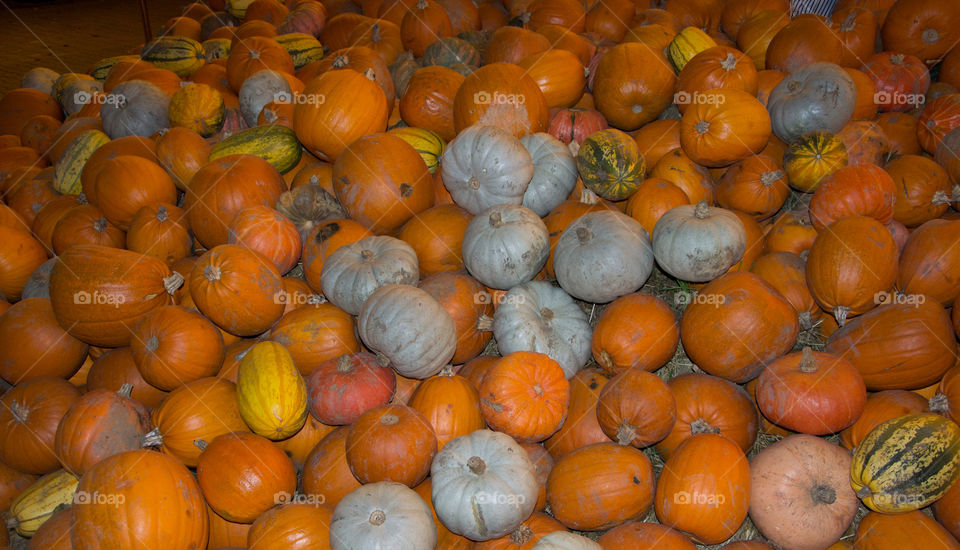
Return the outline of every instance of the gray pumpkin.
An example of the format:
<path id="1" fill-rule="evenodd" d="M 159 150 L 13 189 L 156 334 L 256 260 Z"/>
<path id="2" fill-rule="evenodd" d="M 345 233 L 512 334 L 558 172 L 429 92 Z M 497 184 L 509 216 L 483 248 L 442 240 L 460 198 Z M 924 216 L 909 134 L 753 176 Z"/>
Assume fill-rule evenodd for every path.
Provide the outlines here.
<path id="1" fill-rule="evenodd" d="M 559 284 L 569 294 L 579 299 L 595 303 L 606 303 L 637 290 L 643 285 L 652 273 L 654 258 L 648 235 L 638 221 L 618 211 L 599 211 L 585 214 L 570 224 L 560 237 L 556 245 L 554 255 L 554 269 Z"/>
<path id="2" fill-rule="evenodd" d="M 457 339 L 455 322 L 445 308 L 426 291 L 413 286 L 392 284 L 383 286 L 374 291 L 364 303 L 358 316 L 357 333 L 368 348 L 386 357 L 396 372 L 405 377 L 423 379 L 438 374 L 450 361 L 456 349 Z"/>
<path id="3" fill-rule="evenodd" d="M 518 351 L 532 351 L 546 354 L 559 363 L 568 379 L 575 375 L 590 359 L 592 331 L 585 313 L 564 290 L 543 281 L 531 281 L 510 289 L 500 302 L 494 314 L 493 330 L 501 356 Z"/>
<path id="4" fill-rule="evenodd" d="M 51 95 L 53 95 L 54 84 L 61 75 L 54 70 L 44 67 L 38 67 L 30 70 L 22 76 L 21 87 L 39 90 Z"/>
<path id="5" fill-rule="evenodd" d="M 838 65 L 827 62 L 820 62 L 807 65 L 788 75 L 771 91 L 767 107 L 771 117 L 772 130 L 783 142 L 789 144 L 804 133 L 815 130 L 826 130 L 835 134 L 850 120 L 856 105 L 856 87 L 851 77 Z"/>
<path id="6" fill-rule="evenodd" d="M 511 204 L 501 204 L 487 209 L 473 218 L 465 231 L 462 249 L 464 265 L 472 276 L 488 287 L 505 290 L 532 279 L 546 263 L 550 250 L 548 230 L 540 217 L 528 208 Z"/>
<path id="7" fill-rule="evenodd" d="M 337 505 L 330 522 L 330 545 L 333 550 L 433 550 L 436 544 L 437 534 L 432 512 L 426 502 L 414 491 L 401 483 L 382 481 L 364 485 L 347 494 Z"/>
<path id="8" fill-rule="evenodd" d="M 258 125 L 258 118 L 265 105 L 274 101 L 283 101 L 294 102 L 292 91 L 288 83 L 280 72 L 268 70 L 262 70 L 255 73 L 244 81 L 238 94 L 239 106 L 242 116 L 250 128 Z"/>
<path id="9" fill-rule="evenodd" d="M 104 98 L 100 113 L 105 133 L 112 139 L 131 136 L 149 137 L 164 128 L 169 128 L 168 108 L 170 99 L 161 89 L 152 83 L 140 80 L 131 80 L 118 85 Z"/>
<path id="10" fill-rule="evenodd" d="M 525 136 L 519 140 L 530 154 L 533 164 L 533 175 L 523 195 L 522 205 L 532 210 L 538 215 L 542 217 L 548 214 L 568 197 L 575 187 L 578 175 L 576 161 L 567 146 L 550 134 L 541 132 Z"/>
<path id="11" fill-rule="evenodd" d="M 419 279 L 419 266 L 416 254 L 410 245 L 399 239 L 387 236 L 372 236 L 341 247 L 334 252 L 325 260 L 321 273 L 321 289 L 324 295 L 330 302 L 352 315 L 357 315 L 367 298 L 379 287 L 390 284 L 416 285 Z"/>
<path id="12" fill-rule="evenodd" d="M 708 282 L 727 272 L 731 266 L 741 259 L 746 249 L 746 233 L 743 224 L 737 216 L 726 209 L 709 206 L 704 200 L 696 205 L 682 205 L 667 211 L 655 224 L 652 239 L 653 252 L 657 262 L 664 271 L 680 280 L 694 282 Z"/>
<path id="13" fill-rule="evenodd" d="M 533 161 L 530 154 L 518 138 L 498 127 L 475 125 L 466 129 L 450 142 L 443 154 L 441 167 L 443 182 L 455 203 L 475 215 L 493 206 L 501 204 L 521 204 L 528 185 L 534 173 Z"/>

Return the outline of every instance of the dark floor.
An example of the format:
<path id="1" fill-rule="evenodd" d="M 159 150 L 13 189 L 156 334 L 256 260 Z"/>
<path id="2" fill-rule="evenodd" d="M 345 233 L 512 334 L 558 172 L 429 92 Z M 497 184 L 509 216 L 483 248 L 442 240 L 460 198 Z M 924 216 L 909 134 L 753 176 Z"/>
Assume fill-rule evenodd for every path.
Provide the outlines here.
<path id="1" fill-rule="evenodd" d="M 128 53 L 144 42 L 138 0 L 65 0 L 33 2 L 0 0 L 0 95 L 19 86 L 21 76 L 32 67 L 45 66 L 59 72 L 85 72 L 101 58 Z M 147 0 L 152 30 L 155 35 L 168 19 L 177 15 L 189 0 Z"/>

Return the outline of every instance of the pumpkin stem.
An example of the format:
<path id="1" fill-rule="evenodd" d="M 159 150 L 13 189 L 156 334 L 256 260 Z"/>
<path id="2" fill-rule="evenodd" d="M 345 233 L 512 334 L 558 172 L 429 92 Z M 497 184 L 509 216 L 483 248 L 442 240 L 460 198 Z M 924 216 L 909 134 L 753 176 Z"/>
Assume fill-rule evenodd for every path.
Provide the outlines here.
<path id="1" fill-rule="evenodd" d="M 93 222 L 93 226 L 94 230 L 101 233 L 106 230 L 107 226 L 107 220 L 103 217 L 102 217 Z"/>
<path id="2" fill-rule="evenodd" d="M 694 216 L 698 219 L 704 219 L 708 217 L 709 211 L 709 204 L 705 201 L 699 201 L 695 207 L 694 212 Z"/>
<path id="3" fill-rule="evenodd" d="M 481 475 L 485 472 L 486 466 L 485 462 L 481 458 L 477 456 L 472 456 L 466 463 L 469 468 L 471 472 L 477 475 Z"/>
<path id="4" fill-rule="evenodd" d="M 833 309 L 833 313 L 839 327 L 843 327 L 845 324 L 848 315 L 850 311 L 849 307 L 845 306 L 837 306 Z"/>
<path id="5" fill-rule="evenodd" d="M 736 58 L 732 53 L 728 53 L 727 55 L 720 63 L 721 68 L 727 71 L 735 70 L 737 62 Z"/>
<path id="6" fill-rule="evenodd" d="M 709 132 L 710 124 L 707 120 L 701 120 L 697 122 L 695 127 L 696 131 L 700 134 L 705 134 Z"/>
<path id="7" fill-rule="evenodd" d="M 451 377 L 455 375 L 452 364 L 447 364 L 442 368 L 440 373 L 438 373 L 438 376 L 447 377 Z"/>
<path id="8" fill-rule="evenodd" d="M 352 360 L 349 354 L 344 354 L 339 357 L 337 361 L 337 371 L 341 373 L 345 373 L 352 370 L 353 364 Z"/>
<path id="9" fill-rule="evenodd" d="M 856 492 L 856 496 L 861 499 L 871 496 L 873 493 L 872 491 L 869 487 L 865 486 Z"/>
<path id="10" fill-rule="evenodd" d="M 344 68 L 348 66 L 350 62 L 349 57 L 343 55 L 339 55 L 334 58 L 332 64 L 332 68 L 336 69 L 340 69 Z"/>
<path id="11" fill-rule="evenodd" d="M 899 66 L 903 65 L 904 59 L 904 54 L 892 54 L 889 58 L 891 64 Z"/>
<path id="12" fill-rule="evenodd" d="M 368 249 L 365 249 L 360 252 L 361 260 L 365 262 L 369 262 L 373 260 L 375 255 L 374 252 Z"/>
<path id="13" fill-rule="evenodd" d="M 799 313 L 798 318 L 800 326 L 804 330 L 809 330 L 813 328 L 812 314 L 808 311 L 804 311 Z"/>
<path id="14" fill-rule="evenodd" d="M 613 371 L 614 362 L 611 356 L 607 350 L 602 350 L 597 360 L 603 369 L 607 371 Z"/>
<path id="15" fill-rule="evenodd" d="M 937 30 L 932 28 L 928 28 L 923 30 L 922 36 L 922 40 L 927 44 L 934 44 L 940 40 L 939 34 Z"/>
<path id="16" fill-rule="evenodd" d="M 389 426 L 396 425 L 399 421 L 399 417 L 391 413 L 381 416 L 379 420 L 381 424 Z"/>
<path id="17" fill-rule="evenodd" d="M 116 392 L 120 397 L 129 398 L 131 397 L 133 386 L 134 385 L 126 383 L 121 385 L 121 388 Z"/>
<path id="18" fill-rule="evenodd" d="M 833 504 L 836 500 L 836 492 L 832 487 L 825 485 L 815 485 L 811 490 L 811 497 L 816 504 Z"/>
<path id="19" fill-rule="evenodd" d="M 946 192 L 941 190 L 938 190 L 933 194 L 931 202 L 932 205 L 950 205 L 951 201 Z"/>
<path id="20" fill-rule="evenodd" d="M 390 359 L 385 355 L 379 352 L 376 355 L 376 359 L 378 363 L 379 364 L 384 367 L 388 367 L 390 363 Z"/>
<path id="21" fill-rule="evenodd" d="M 480 184 L 479 180 L 474 176 L 472 176 L 467 180 L 467 184 L 471 189 L 475 190 L 479 189 L 480 185 Z"/>
<path id="22" fill-rule="evenodd" d="M 841 24 L 841 30 L 844 32 L 848 32 L 854 29 L 855 25 L 854 24 L 856 18 L 857 12 L 853 9 L 844 20 Z"/>
<path id="23" fill-rule="evenodd" d="M 418 0 L 417 4 L 415 5 L 416 9 L 421 11 L 425 10 L 428 6 L 426 0 Z"/>
<path id="24" fill-rule="evenodd" d="M 386 520 L 386 516 L 384 512 L 380 510 L 376 510 L 371 513 L 369 520 L 372 525 L 379 526 L 383 524 Z"/>
<path id="25" fill-rule="evenodd" d="M 939 392 L 929 400 L 929 407 L 931 411 L 940 414 L 945 414 L 949 412 L 949 399 L 945 393 Z"/>
<path id="26" fill-rule="evenodd" d="M 250 50 L 249 57 L 252 60 L 256 60 L 260 58 L 260 52 L 257 50 Z"/>
<path id="27" fill-rule="evenodd" d="M 307 305 L 317 305 L 327 303 L 327 299 L 323 295 L 315 294 L 311 294 L 307 299 Z"/>
<path id="28" fill-rule="evenodd" d="M 204 269 L 203 274 L 204 278 L 211 282 L 219 281 L 221 276 L 221 271 L 219 267 L 214 265 L 207 265 Z"/>
<path id="29" fill-rule="evenodd" d="M 505 224 L 503 223 L 501 212 L 496 211 L 491 213 L 489 217 L 489 222 L 490 226 L 495 227 L 499 227 Z"/>
<path id="30" fill-rule="evenodd" d="M 704 419 L 701 417 L 690 423 L 690 431 L 692 435 L 706 433 L 721 434 L 721 430 L 718 428 L 711 425 Z"/>
<path id="31" fill-rule="evenodd" d="M 599 201 L 599 197 L 596 193 L 591 190 L 585 188 L 581 191 L 579 200 L 582 204 L 591 205 L 597 204 Z"/>
<path id="32" fill-rule="evenodd" d="M 526 525 L 522 525 L 515 530 L 515 531 L 511 533 L 509 538 L 513 543 L 521 546 L 527 544 L 531 540 L 534 535 L 534 533 L 530 527 Z"/>
<path id="33" fill-rule="evenodd" d="M 376 80 L 374 70 L 369 68 L 364 71 L 364 77 L 365 75 L 369 80 L 374 81 Z"/>
<path id="34" fill-rule="evenodd" d="M 181 274 L 177 272 L 173 272 L 170 276 L 163 279 L 163 283 L 165 290 L 168 294 L 173 295 L 184 283 L 185 279 Z"/>
<path id="35" fill-rule="evenodd" d="M 194 440 L 193 444 L 202 451 L 203 451 L 207 448 L 208 444 L 205 440 L 199 439 L 198 440 Z"/>
<path id="36" fill-rule="evenodd" d="M 817 364 L 812 350 L 809 346 L 805 346 L 802 350 L 801 355 L 801 359 L 799 365 L 800 372 L 805 373 L 812 373 L 817 371 Z"/>
<path id="37" fill-rule="evenodd" d="M 413 193 L 414 189 L 410 184 L 406 183 L 402 183 L 399 187 L 400 193 L 401 198 L 406 198 L 410 197 Z"/>
<path id="38" fill-rule="evenodd" d="M 8 517 L 6 521 L 6 527 L 9 529 L 16 529 L 16 528 L 19 524 L 18 520 L 14 517 Z"/>
<path id="39" fill-rule="evenodd" d="M 381 30 L 379 24 L 375 23 L 371 26 L 371 41 L 375 43 L 381 42 Z"/>
<path id="40" fill-rule="evenodd" d="M 29 408 L 23 403 L 17 401 L 13 401 L 10 406 L 10 411 L 15 421 L 22 423 L 26 422 L 27 418 L 29 414 Z"/>
<path id="41" fill-rule="evenodd" d="M 169 216 L 166 207 L 161 204 L 158 208 L 156 216 L 156 220 L 160 222 L 165 222 L 169 220 Z"/>
<path id="42" fill-rule="evenodd" d="M 590 240 L 592 236 L 590 230 L 587 228 L 582 226 L 577 228 L 576 233 L 578 241 L 581 245 L 586 244 Z"/>
<path id="43" fill-rule="evenodd" d="M 776 171 L 766 172 L 761 175 L 761 182 L 764 186 L 769 187 L 775 182 L 783 178 L 785 176 L 781 170 L 774 170 Z"/>
<path id="44" fill-rule="evenodd" d="M 140 447 L 147 447 L 162 446 L 163 442 L 163 438 L 160 432 L 159 427 L 152 430 L 143 436 L 140 441 Z"/>
<path id="45" fill-rule="evenodd" d="M 81 192 L 81 193 L 77 195 L 77 199 L 76 199 L 78 204 L 83 205 L 89 204 L 89 202 L 85 193 Z"/>
<path id="46" fill-rule="evenodd" d="M 624 422 L 619 425 L 617 432 L 617 442 L 621 445 L 630 445 L 637 435 L 636 428 L 633 426 Z"/>
<path id="47" fill-rule="evenodd" d="M 493 318 L 485 314 L 481 314 L 477 319 L 476 328 L 479 331 L 491 331 L 493 326 Z"/>
<path id="48" fill-rule="evenodd" d="M 547 308 L 541 308 L 540 313 L 541 319 L 546 322 L 552 321 L 554 317 L 554 313 L 551 309 Z"/>

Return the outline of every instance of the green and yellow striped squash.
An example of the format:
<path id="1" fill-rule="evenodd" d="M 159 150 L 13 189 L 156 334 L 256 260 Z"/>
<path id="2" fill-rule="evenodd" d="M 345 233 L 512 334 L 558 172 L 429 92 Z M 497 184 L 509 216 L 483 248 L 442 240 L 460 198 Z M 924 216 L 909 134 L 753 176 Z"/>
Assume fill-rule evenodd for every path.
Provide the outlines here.
<path id="1" fill-rule="evenodd" d="M 289 33 L 273 37 L 290 55 L 294 63 L 295 69 L 299 69 L 311 62 L 323 59 L 323 47 L 319 41 L 311 35 L 304 33 Z"/>
<path id="2" fill-rule="evenodd" d="M 716 41 L 700 28 L 689 26 L 683 29 L 676 35 L 668 46 L 667 51 L 667 55 L 674 67 L 677 73 L 681 71 L 688 61 L 701 52 L 713 47 L 717 46 Z"/>
<path id="3" fill-rule="evenodd" d="M 417 127 L 396 127 L 387 132 L 402 139 L 414 147 L 423 159 L 432 175 L 440 167 L 440 160 L 443 154 L 446 145 L 443 139 L 435 132 L 428 129 Z"/>
<path id="4" fill-rule="evenodd" d="M 244 19 L 247 8 L 256 0 L 227 0 L 226 5 L 226 11 L 238 19 Z"/>
<path id="5" fill-rule="evenodd" d="M 209 62 L 219 59 L 227 59 L 230 53 L 232 43 L 230 39 L 223 38 L 205 40 L 201 45 L 203 49 L 205 59 Z"/>
<path id="6" fill-rule="evenodd" d="M 136 55 L 121 55 L 101 59 L 88 71 L 91 77 L 99 81 L 105 81 L 110 70 L 117 63 L 125 61 L 134 61 L 140 59 L 140 57 Z"/>
<path id="7" fill-rule="evenodd" d="M 9 512 L 10 522 L 21 536 L 30 537 L 34 535 L 40 526 L 56 512 L 61 506 L 73 504 L 76 500 L 78 504 L 87 504 L 82 497 L 77 499 L 75 495 L 79 480 L 75 475 L 65 470 L 61 469 L 43 476 L 26 489 L 11 502 Z"/>
<path id="8" fill-rule="evenodd" d="M 610 128 L 593 133 L 581 143 L 577 156 L 577 167 L 584 186 L 604 199 L 618 201 L 629 198 L 636 190 L 644 179 L 645 171 L 645 162 L 634 139 L 622 131 Z"/>
<path id="9" fill-rule="evenodd" d="M 78 195 L 82 192 L 81 174 L 88 159 L 95 151 L 108 142 L 110 138 L 102 131 L 95 129 L 91 129 L 78 134 L 69 144 L 54 167 L 53 187 L 62 194 Z"/>
<path id="10" fill-rule="evenodd" d="M 209 161 L 213 161 L 225 156 L 237 154 L 248 154 L 260 157 L 272 165 L 281 173 L 285 173 L 297 165 L 301 157 L 302 149 L 293 130 L 285 126 L 279 125 L 261 125 L 241 131 L 217 143 L 211 150 Z"/>
<path id="11" fill-rule="evenodd" d="M 142 51 L 141 58 L 160 68 L 170 70 L 182 78 L 191 74 L 205 64 L 204 51 L 203 46 L 197 41 L 187 37 L 177 36 L 163 36 L 148 43 Z"/>
<path id="12" fill-rule="evenodd" d="M 62 107 L 63 103 L 63 95 L 67 87 L 74 82 L 81 80 L 94 80 L 93 77 L 88 74 L 82 73 L 62 73 L 55 81 L 53 86 L 52 95 Z"/>
<path id="13" fill-rule="evenodd" d="M 851 485 L 866 506 L 874 511 L 892 514 L 909 512 L 927 506 L 941 497 L 960 476 L 960 426 L 946 417 L 932 413 L 899 416 L 875 427 L 855 449 L 851 467 Z"/>

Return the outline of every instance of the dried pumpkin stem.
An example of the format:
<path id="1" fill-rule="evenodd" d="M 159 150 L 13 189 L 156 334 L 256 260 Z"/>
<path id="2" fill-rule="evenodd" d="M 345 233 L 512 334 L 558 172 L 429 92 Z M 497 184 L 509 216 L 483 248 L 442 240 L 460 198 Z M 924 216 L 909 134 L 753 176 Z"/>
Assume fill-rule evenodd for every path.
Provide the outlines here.
<path id="1" fill-rule="evenodd" d="M 801 359 L 799 365 L 800 372 L 807 373 L 812 373 L 817 371 L 817 364 L 812 350 L 809 346 L 805 346 L 802 350 L 801 355 Z"/>
<path id="2" fill-rule="evenodd" d="M 699 201 L 695 207 L 694 212 L 694 216 L 698 219 L 704 219 L 708 217 L 709 211 L 709 204 L 705 201 Z"/>
<path id="3" fill-rule="evenodd" d="M 16 421 L 22 423 L 26 421 L 29 414 L 29 408 L 23 403 L 17 401 L 13 401 L 10 406 L 10 410 L 11 414 Z"/>
<path id="4" fill-rule="evenodd" d="M 477 475 L 481 475 L 485 472 L 486 466 L 485 462 L 481 458 L 477 456 L 472 456 L 466 463 L 471 472 Z"/>
<path id="5" fill-rule="evenodd" d="M 592 235 L 589 229 L 581 226 L 577 228 L 576 233 L 578 241 L 581 245 L 586 243 L 590 241 Z"/>
<path id="6" fill-rule="evenodd" d="M 832 487 L 825 485 L 816 485 L 811 490 L 811 497 L 816 504 L 833 504 L 836 500 L 836 492 Z"/>
<path id="7" fill-rule="evenodd" d="M 185 279 L 179 272 L 173 272 L 171 275 L 163 279 L 164 290 L 169 294 L 172 295 L 184 284 Z"/>
<path id="8" fill-rule="evenodd" d="M 633 440 L 637 437 L 637 432 L 635 427 L 624 422 L 619 425 L 617 432 L 617 442 L 621 445 L 630 445 Z"/>
<path id="9" fill-rule="evenodd" d="M 721 430 L 718 428 L 711 425 L 711 424 L 701 417 L 690 423 L 690 430 L 691 434 L 698 434 L 707 433 L 720 434 Z"/>
<path id="10" fill-rule="evenodd" d="M 349 354 L 344 354 L 339 357 L 337 361 L 337 371 L 341 373 L 345 373 L 350 371 L 353 367 L 353 363 L 351 358 Z"/>
<path id="11" fill-rule="evenodd" d="M 929 400 L 929 407 L 931 411 L 940 414 L 946 414 L 949 410 L 949 400 L 946 394 L 939 392 Z"/>
<path id="12" fill-rule="evenodd" d="M 833 313 L 839 327 L 843 327 L 850 312 L 850 308 L 846 306 L 837 306 L 833 309 Z"/>
<path id="13" fill-rule="evenodd" d="M 133 384 L 126 383 L 121 385 L 121 388 L 117 392 L 118 395 L 125 398 L 130 398 L 133 390 Z"/>
<path id="14" fill-rule="evenodd" d="M 371 515 L 369 519 L 370 523 L 376 526 L 382 525 L 386 521 L 386 517 L 385 513 L 381 510 L 375 510 Z"/>
<path id="15" fill-rule="evenodd" d="M 530 527 L 525 525 L 521 525 L 509 537 L 513 543 L 521 546 L 526 544 L 534 537 L 534 533 Z"/>
<path id="16" fill-rule="evenodd" d="M 484 332 L 491 331 L 493 327 L 493 318 L 487 315 L 483 314 L 478 317 L 476 325 L 476 330 Z"/>
<path id="17" fill-rule="evenodd" d="M 199 439 L 193 442 L 194 445 L 201 450 L 201 452 L 205 450 L 207 448 L 208 444 L 205 440 Z"/>
<path id="18" fill-rule="evenodd" d="M 149 432 L 142 437 L 140 441 L 140 447 L 147 447 L 162 446 L 163 442 L 163 438 L 160 432 L 159 428 L 155 428 Z"/>
<path id="19" fill-rule="evenodd" d="M 156 220 L 161 222 L 165 222 L 169 220 L 169 216 L 166 207 L 160 204 L 157 211 Z"/>

